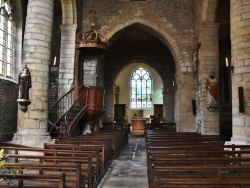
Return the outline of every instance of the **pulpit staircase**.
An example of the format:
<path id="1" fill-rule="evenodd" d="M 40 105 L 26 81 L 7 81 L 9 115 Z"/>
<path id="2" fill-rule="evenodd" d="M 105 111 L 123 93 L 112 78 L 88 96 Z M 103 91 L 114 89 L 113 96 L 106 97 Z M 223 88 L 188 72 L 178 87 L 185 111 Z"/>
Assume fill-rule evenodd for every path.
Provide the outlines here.
<path id="1" fill-rule="evenodd" d="M 85 89 L 85 90 L 81 92 L 80 96 L 75 100 L 74 99 L 75 89 L 72 89 L 64 95 L 54 104 L 49 112 L 49 116 L 48 120 L 50 132 L 52 138 L 59 138 L 69 137 L 71 134 L 71 132 L 75 127 L 79 121 L 87 111 L 88 109 L 88 88 Z"/>

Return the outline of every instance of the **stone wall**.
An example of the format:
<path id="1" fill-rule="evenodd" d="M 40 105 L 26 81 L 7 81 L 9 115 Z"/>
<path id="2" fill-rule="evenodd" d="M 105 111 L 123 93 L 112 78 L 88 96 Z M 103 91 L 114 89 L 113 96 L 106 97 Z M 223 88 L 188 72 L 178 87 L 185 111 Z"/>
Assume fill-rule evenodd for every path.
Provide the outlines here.
<path id="1" fill-rule="evenodd" d="M 138 55 L 139 56 L 143 54 L 144 58 L 149 62 L 162 77 L 165 91 L 170 91 L 169 96 L 172 100 L 174 96 L 175 91 L 183 99 L 178 104 L 175 115 L 182 116 L 189 119 L 192 126 L 195 124 L 192 110 L 184 111 L 181 109 L 191 109 L 191 102 L 195 97 L 194 86 L 194 82 L 191 75 L 190 86 L 188 89 L 185 85 L 180 85 L 180 89 L 176 91 L 171 89 L 174 76 L 177 72 L 187 73 L 191 74 L 192 70 L 191 55 L 194 44 L 194 38 L 195 32 L 194 23 L 194 17 L 195 13 L 193 0 L 173 1 L 168 0 L 126 1 L 119 1 L 103 0 L 96 3 L 90 0 L 83 1 L 83 31 L 89 31 L 89 19 L 87 19 L 90 15 L 88 11 L 92 4 L 97 13 L 98 18 L 97 23 L 97 29 L 109 39 L 109 45 L 112 46 L 117 39 L 117 33 L 122 30 L 127 28 L 135 24 L 139 24 L 139 28 L 147 32 L 157 39 L 159 39 L 164 45 L 165 52 L 159 54 L 154 56 L 159 49 L 152 47 Z M 118 73 L 127 63 L 133 61 L 133 53 L 129 53 L 133 49 L 124 49 L 119 51 L 117 47 L 116 50 L 111 56 L 112 51 L 109 49 L 108 54 L 113 59 L 108 59 L 105 65 L 105 88 L 111 88 Z M 158 60 L 168 53 L 173 57 L 166 59 L 174 64 L 172 66 L 166 65 L 166 61 Z M 167 104 L 171 106 L 172 115 L 169 119 L 170 120 L 174 121 L 174 107 L 175 101 L 173 99 L 171 104 Z M 185 77 L 180 77 L 180 80 L 183 84 Z M 107 106 L 106 111 L 108 109 L 112 110 L 112 106 Z M 190 93 L 190 95 L 185 95 L 185 93 Z M 166 98 L 163 101 L 168 102 Z M 171 112 L 165 109 L 165 112 Z M 110 115 L 111 111 L 106 113 Z M 182 125 L 184 121 L 180 120 Z M 134 51 L 136 54 L 138 51 Z M 185 127 L 183 125 L 179 127 Z M 109 100 L 105 101 L 113 101 Z"/>
<path id="2" fill-rule="evenodd" d="M 17 129 L 17 110 L 18 104 L 17 106 L 18 92 L 18 87 L 17 83 L 14 82 L 6 79 L 0 79 L 0 102 L 1 106 L 0 111 L 0 141 L 10 141 L 12 138 Z"/>
<path id="3" fill-rule="evenodd" d="M 249 20 L 250 16 L 250 1 L 231 0 L 231 42 L 232 58 L 231 60 L 234 67 L 234 73 L 232 76 L 232 103 L 233 109 L 232 107 L 233 119 L 233 136 L 232 141 L 235 143 L 249 144 L 250 142 L 249 138 L 250 132 L 250 88 L 249 84 L 250 78 L 250 55 L 249 51 L 250 39 L 250 24 Z M 239 100 L 238 87 L 243 87 L 244 99 L 244 113 L 240 112 L 239 108 Z"/>

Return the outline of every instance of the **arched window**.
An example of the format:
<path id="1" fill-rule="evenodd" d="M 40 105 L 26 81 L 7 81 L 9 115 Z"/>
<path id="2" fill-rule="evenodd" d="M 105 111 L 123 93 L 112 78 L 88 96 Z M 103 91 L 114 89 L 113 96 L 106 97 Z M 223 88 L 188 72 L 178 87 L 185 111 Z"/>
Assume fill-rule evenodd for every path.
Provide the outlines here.
<path id="1" fill-rule="evenodd" d="M 8 77 L 9 78 L 13 78 L 14 55 L 14 42 L 13 38 L 14 30 L 14 24 L 12 20 L 13 16 L 11 12 L 11 8 L 12 8 L 8 1 L 2 0 L 0 0 L 0 76 Z"/>
<path id="2" fill-rule="evenodd" d="M 131 108 L 140 109 L 151 108 L 152 106 L 152 79 L 151 75 L 145 68 L 141 67 L 138 67 L 133 73 L 131 79 Z"/>

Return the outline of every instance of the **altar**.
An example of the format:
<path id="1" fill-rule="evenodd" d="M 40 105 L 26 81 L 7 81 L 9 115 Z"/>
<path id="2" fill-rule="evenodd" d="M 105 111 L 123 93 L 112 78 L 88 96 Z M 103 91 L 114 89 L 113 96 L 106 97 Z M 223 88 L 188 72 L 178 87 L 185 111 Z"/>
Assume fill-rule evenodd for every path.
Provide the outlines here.
<path id="1" fill-rule="evenodd" d="M 148 118 L 138 117 L 133 119 L 132 118 L 132 123 L 131 128 L 132 126 L 132 132 L 133 130 L 136 131 L 143 131 L 145 130 L 145 126 L 148 120 Z"/>

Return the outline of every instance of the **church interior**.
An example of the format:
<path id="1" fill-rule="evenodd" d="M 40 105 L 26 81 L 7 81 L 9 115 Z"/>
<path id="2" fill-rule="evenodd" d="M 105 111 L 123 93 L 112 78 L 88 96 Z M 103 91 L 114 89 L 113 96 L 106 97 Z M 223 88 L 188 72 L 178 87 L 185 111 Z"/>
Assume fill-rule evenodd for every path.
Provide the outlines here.
<path id="1" fill-rule="evenodd" d="M 5 179 L 10 178 L 21 187 L 27 182 L 48 181 L 45 187 L 97 187 L 101 188 L 124 187 L 147 187 L 151 188 L 162 187 L 249 187 L 250 161 L 250 47 L 250 0 L 42 0 L 0 0 L 1 17 L 0 22 L 0 137 L 0 161 L 9 161 L 0 166 L 0 177 L 5 167 L 40 169 L 39 177 L 35 177 L 34 172 L 22 171 L 14 177 L 9 174 L 2 174 Z M 44 164 L 22 164 L 19 159 L 31 159 L 43 161 Z M 53 168 L 61 170 L 64 174 L 54 173 Z M 78 168 L 75 163 L 81 164 Z"/>

